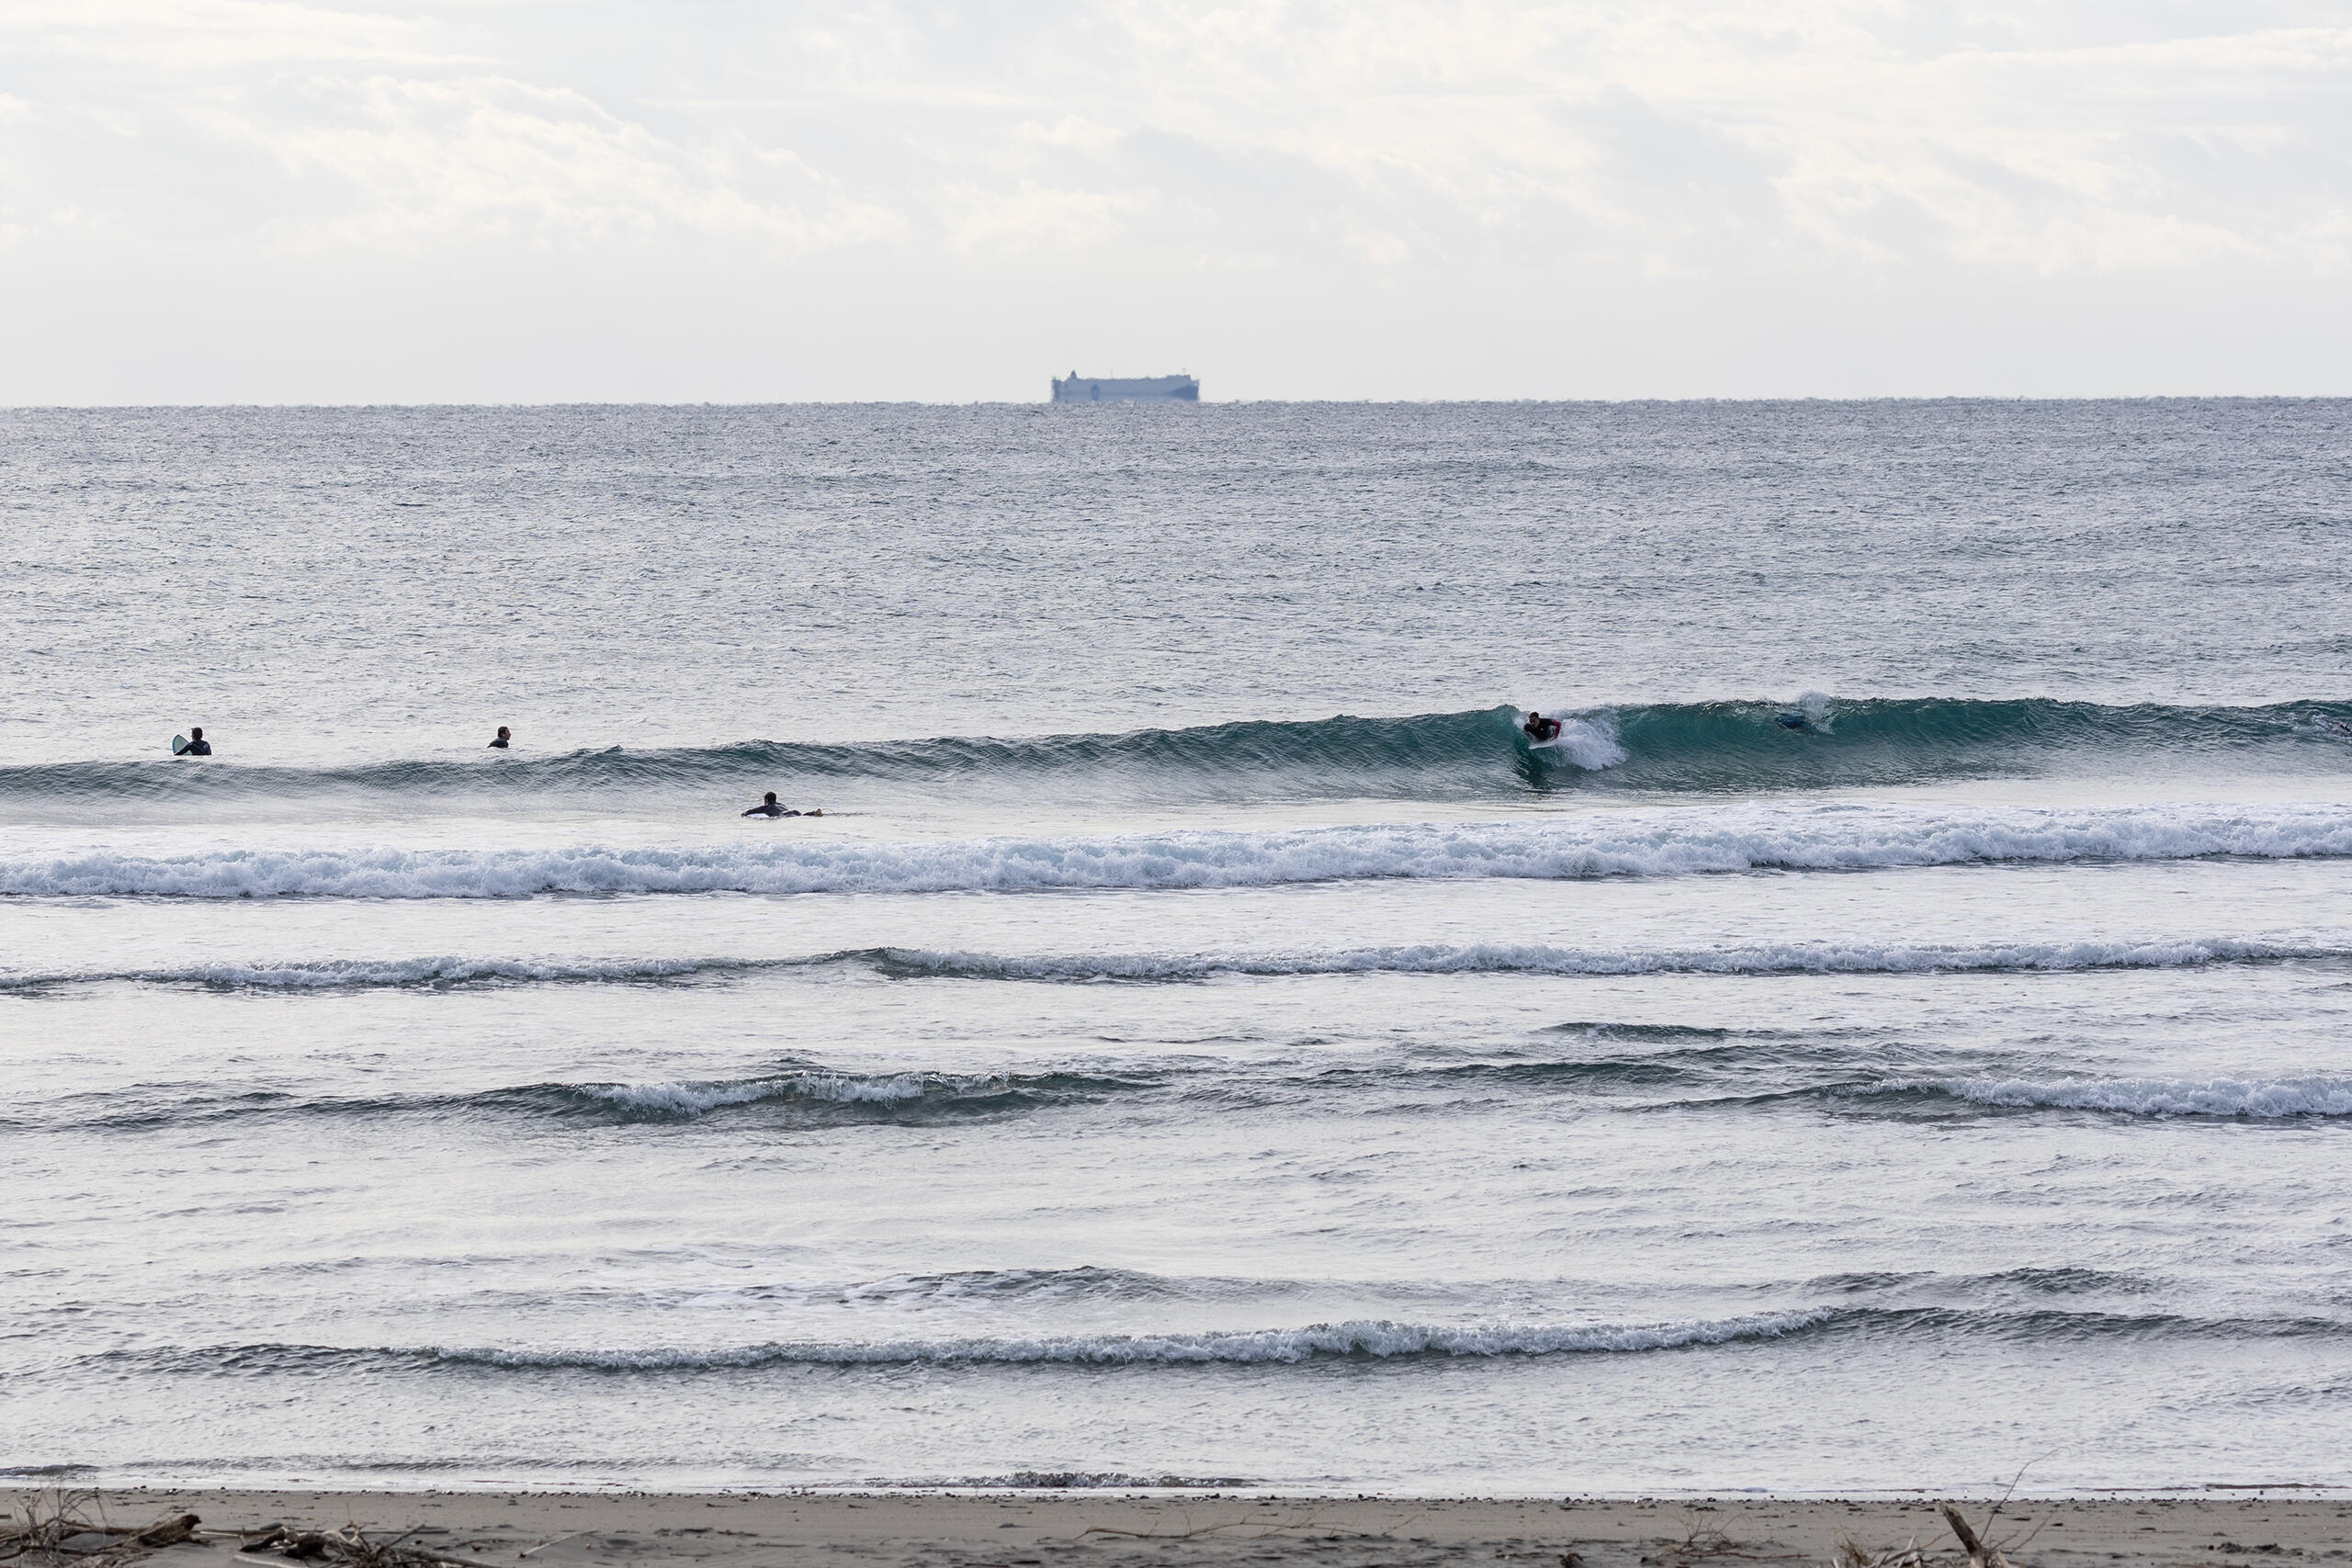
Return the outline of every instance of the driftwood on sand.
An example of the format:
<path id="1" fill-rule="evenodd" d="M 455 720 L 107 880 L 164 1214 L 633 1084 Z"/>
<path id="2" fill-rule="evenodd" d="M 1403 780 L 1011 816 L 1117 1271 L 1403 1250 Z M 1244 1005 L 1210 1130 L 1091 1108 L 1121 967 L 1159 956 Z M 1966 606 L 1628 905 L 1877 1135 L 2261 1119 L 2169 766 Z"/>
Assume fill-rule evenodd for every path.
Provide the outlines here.
<path id="1" fill-rule="evenodd" d="M 200 1519 L 194 1514 L 172 1514 L 141 1526 L 120 1526 L 107 1518 L 102 1498 L 95 1492 L 57 1492 L 22 1496 L 17 1508 L 0 1518 L 0 1562 L 14 1568 L 113 1568 L 154 1550 L 201 1537 Z"/>
<path id="2" fill-rule="evenodd" d="M 15 1510 L 0 1517 L 0 1568 L 120 1568 L 159 1549 L 185 1542 L 234 1543 L 238 1562 L 274 1568 L 306 1562 L 320 1568 L 491 1568 L 494 1565 L 406 1543 L 414 1532 L 372 1537 L 355 1523 L 331 1532 L 271 1525 L 257 1530 L 208 1530 L 195 1513 L 172 1514 L 141 1526 L 125 1526 L 110 1521 L 99 1493 L 62 1491 L 22 1497 Z"/>

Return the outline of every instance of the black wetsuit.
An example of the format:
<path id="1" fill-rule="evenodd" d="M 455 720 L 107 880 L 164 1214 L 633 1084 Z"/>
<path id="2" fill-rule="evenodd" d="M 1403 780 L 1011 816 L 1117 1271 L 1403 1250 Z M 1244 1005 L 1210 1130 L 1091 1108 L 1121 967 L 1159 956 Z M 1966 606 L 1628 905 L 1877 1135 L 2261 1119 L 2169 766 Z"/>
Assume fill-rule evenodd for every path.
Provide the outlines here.
<path id="1" fill-rule="evenodd" d="M 495 738 L 487 744 L 490 749 L 509 749 L 511 744 L 508 738 Z"/>
<path id="2" fill-rule="evenodd" d="M 745 817 L 761 816 L 773 818 L 801 816 L 800 811 L 786 809 L 775 803 L 767 803 L 749 809 L 741 815 Z"/>
<path id="3" fill-rule="evenodd" d="M 212 756 L 212 749 L 208 741 L 201 739 L 198 739 L 191 741 L 179 755 L 186 756 Z"/>

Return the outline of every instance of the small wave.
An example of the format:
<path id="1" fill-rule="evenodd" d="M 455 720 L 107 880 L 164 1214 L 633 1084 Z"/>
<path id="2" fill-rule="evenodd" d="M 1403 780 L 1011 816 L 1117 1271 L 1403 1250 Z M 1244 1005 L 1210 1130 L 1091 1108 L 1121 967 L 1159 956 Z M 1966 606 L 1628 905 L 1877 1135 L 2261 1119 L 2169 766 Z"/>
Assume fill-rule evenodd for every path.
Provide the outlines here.
<path id="1" fill-rule="evenodd" d="M 862 1074 L 809 1068 L 735 1079 L 639 1083 L 550 1082 L 457 1094 L 358 1097 L 306 1096 L 274 1090 L 221 1093 L 157 1085 L 98 1095 L 74 1095 L 53 1101 L 35 1118 L 21 1116 L 8 1125 L 69 1125 L 106 1131 L 143 1131 L 161 1126 L 252 1120 L 474 1117 L 488 1114 L 519 1115 L 592 1124 L 686 1122 L 724 1113 L 761 1114 L 808 1126 L 877 1121 L 925 1122 L 1009 1115 L 1052 1106 L 1084 1103 L 1154 1086 L 1148 1079 L 1078 1072 L 980 1075 L 910 1072 Z"/>
<path id="2" fill-rule="evenodd" d="M 313 990 L 416 987 L 435 987 L 490 983 L 648 983 L 779 966 L 774 964 L 720 958 L 643 958 L 605 961 L 571 961 L 444 956 L 395 960 L 342 960 L 271 964 L 208 964 L 169 968 L 33 972 L 0 976 L 0 992 L 46 989 L 62 986 L 115 983 L 173 985 L 220 989 Z"/>
<path id="3" fill-rule="evenodd" d="M 893 979 L 1001 980 L 1023 983 L 1193 982 L 1226 976 L 1270 978 L 1379 974 L 1549 976 L 1905 974 L 2161 968 L 2352 958 L 2352 947 L 2308 941 L 2207 938 L 2134 942 L 2106 940 L 1977 945 L 1795 942 L 1718 948 L 1642 950 L 1577 949 L 1545 944 L 1422 944 L 1296 953 L 1012 955 L 884 947 L 765 959 L 730 957 L 582 961 L 438 957 L 410 960 L 197 965 L 181 968 L 35 972 L 0 976 L 0 994 L 104 984 L 141 984 L 290 991 L 492 984 L 661 984 L 832 967 L 859 967 Z M 1567 1023 L 1550 1032 L 1633 1042 L 1727 1039 L 1734 1032 L 1667 1025 Z"/>
<path id="4" fill-rule="evenodd" d="M 689 1120 L 720 1111 L 754 1106 L 872 1108 L 888 1111 L 919 1108 L 940 1112 L 998 1111 L 1096 1095 L 1110 1088 L 1134 1087 L 1116 1080 L 1076 1075 L 952 1075 L 921 1072 L 866 1075 L 823 1071 L 806 1071 L 740 1081 L 549 1085 L 503 1093 L 499 1099 L 556 1102 L 559 1110 L 604 1111 L 619 1120 Z"/>
<path id="5" fill-rule="evenodd" d="M 789 1365 L 843 1366 L 980 1363 L 1100 1366 L 1304 1363 L 1315 1360 L 1636 1353 L 1777 1337 L 1828 1322 L 1829 1313 L 1798 1312 L 1758 1314 L 1723 1320 L 1624 1325 L 1419 1325 L 1376 1319 L 1229 1332 L 943 1337 L 878 1341 L 802 1341 L 720 1348 L 650 1348 L 639 1349 L 457 1348 L 365 1349 L 311 1346 L 253 1346 L 161 1354 L 178 1365 L 242 1371 L 279 1371 L 356 1362 L 612 1372 L 721 1371 Z"/>
<path id="6" fill-rule="evenodd" d="M 2352 958 L 2352 948 L 2307 942 L 2209 939 L 2147 942 L 2087 941 L 1988 945 L 1791 943 L 1683 950 L 1587 950 L 1539 944 L 1430 944 L 1283 955 L 1077 955 L 1055 957 L 1003 957 L 981 953 L 888 949 L 856 956 L 894 976 L 1036 981 L 1186 981 L 1227 976 L 1269 977 L 1362 974 L 1518 974 L 1555 976 L 1903 974 L 2187 967 L 2215 964 Z"/>
<path id="7" fill-rule="evenodd" d="M 957 1490 L 1158 1490 L 1188 1491 L 1238 1489 L 1253 1484 L 1244 1477 L 1188 1477 L 1168 1474 L 1154 1477 L 1116 1472 L 1022 1471 L 998 1475 L 970 1476 L 918 1482 L 876 1480 L 873 1485 L 899 1489 L 912 1485 Z"/>
<path id="8" fill-rule="evenodd" d="M 334 1371 L 462 1371 L 692 1375 L 801 1366 L 832 1368 L 872 1366 L 1106 1367 L 1295 1366 L 1330 1362 L 1672 1354 L 1843 1334 L 1988 1337 L 2014 1343 L 2075 1343 L 2107 1339 L 2206 1341 L 2346 1337 L 2352 1324 L 2334 1318 L 2208 1318 L 2179 1314 L 1849 1305 L 1649 1324 L 1414 1323 L 1369 1318 L 1289 1327 L 1204 1332 L 974 1335 L 930 1338 L 778 1341 L 753 1345 L 618 1348 L 491 1347 L 368 1348 L 274 1344 L 98 1351 L 86 1360 L 175 1371 L 246 1376 Z"/>
<path id="9" fill-rule="evenodd" d="M 1927 1087 L 1956 1099 L 1993 1107 L 2094 1111 L 2142 1116 L 2293 1119 L 2352 1116 L 2352 1079 L 2323 1077 L 2252 1080 L 2216 1077 L 2211 1079 L 2075 1078 L 2040 1081 L 2018 1078 L 1955 1080 Z"/>
<path id="10" fill-rule="evenodd" d="M 1746 872 L 1894 869 L 1972 863 L 2166 860 L 2204 857 L 2297 858 L 2352 856 L 2352 807 L 2330 805 L 1936 809 L 1869 806 L 1755 807 L 1611 813 L 1549 822 L 1422 824 L 904 842 L 817 841 L 675 848 L 485 850 L 235 850 L 172 856 L 132 856 L 109 850 L 0 858 L 0 896 L 239 897 L 490 898 L 553 894 L 802 894 L 1235 888 L 1368 879 L 1567 880 Z"/>

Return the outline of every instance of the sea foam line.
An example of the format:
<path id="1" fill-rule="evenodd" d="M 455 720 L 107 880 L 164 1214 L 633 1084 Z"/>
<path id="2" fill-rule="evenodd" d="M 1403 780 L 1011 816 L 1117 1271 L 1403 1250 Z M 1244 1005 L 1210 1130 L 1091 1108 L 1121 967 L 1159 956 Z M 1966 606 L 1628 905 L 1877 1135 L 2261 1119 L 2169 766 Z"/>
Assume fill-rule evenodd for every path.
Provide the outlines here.
<path id="1" fill-rule="evenodd" d="M 128 855 L 110 849 L 0 857 L 0 895 L 243 897 L 298 895 L 367 898 L 511 897 L 549 893 L 837 893 L 1227 888 L 1376 878 L 1559 880 L 1762 870 L 1862 870 L 2000 862 L 2143 861 L 2219 856 L 2288 858 L 2352 856 L 2352 807 L 2325 805 L 1935 809 L 1883 806 L 1752 806 L 1596 814 L 1563 821 L 1351 826 L 1281 830 L 1204 830 L 910 842 L 822 840 L 684 847 L 447 850 L 235 849 L 171 856 Z"/>

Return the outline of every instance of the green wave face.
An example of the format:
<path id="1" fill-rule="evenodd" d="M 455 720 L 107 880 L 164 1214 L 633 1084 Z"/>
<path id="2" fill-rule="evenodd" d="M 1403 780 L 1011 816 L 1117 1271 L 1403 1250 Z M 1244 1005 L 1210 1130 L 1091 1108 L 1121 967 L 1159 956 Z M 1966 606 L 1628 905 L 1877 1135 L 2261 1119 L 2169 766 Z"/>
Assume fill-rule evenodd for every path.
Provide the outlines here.
<path id="1" fill-rule="evenodd" d="M 1559 740 L 1539 746 L 1524 736 L 1516 706 L 1390 718 L 1349 716 L 1021 739 L 958 738 L 835 744 L 755 740 L 709 747 L 398 761 L 332 768 L 274 767 L 231 756 L 200 767 L 164 761 L 39 764 L 0 768 L 0 796 L 101 795 L 141 800 L 350 794 L 515 796 L 867 783 L 922 791 L 1049 791 L 1186 800 L 1354 796 L 1446 799 L 1500 797 L 1559 790 L 1719 793 L 1830 789 L 1999 777 L 2193 770 L 2323 774 L 2352 770 L 2352 701 L 2306 701 L 2256 707 L 2115 706 L 2041 699 L 1812 699 L 1792 703 L 1741 700 L 1552 711 L 1566 724 Z"/>

